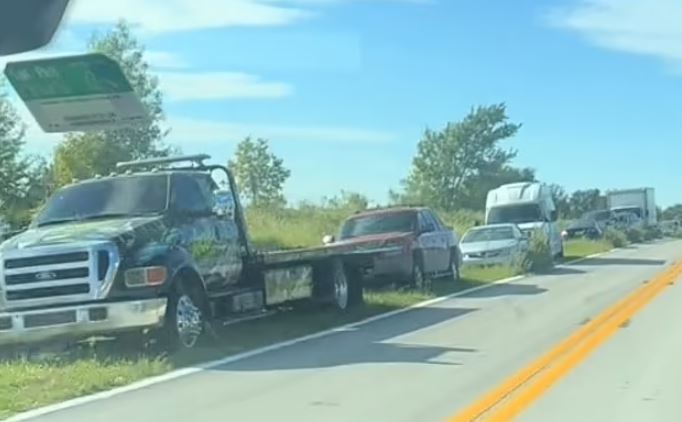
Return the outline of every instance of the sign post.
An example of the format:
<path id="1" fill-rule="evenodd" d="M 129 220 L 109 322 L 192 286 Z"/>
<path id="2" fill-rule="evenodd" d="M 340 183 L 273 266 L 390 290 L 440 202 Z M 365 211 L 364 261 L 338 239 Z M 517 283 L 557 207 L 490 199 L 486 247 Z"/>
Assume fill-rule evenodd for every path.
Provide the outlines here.
<path id="1" fill-rule="evenodd" d="M 117 62 L 103 54 L 90 54 L 7 63 L 4 72 L 11 84 L 43 130 L 49 133 L 77 131 L 90 131 L 128 127 L 146 122 L 149 118 L 146 109 L 133 89 Z"/>

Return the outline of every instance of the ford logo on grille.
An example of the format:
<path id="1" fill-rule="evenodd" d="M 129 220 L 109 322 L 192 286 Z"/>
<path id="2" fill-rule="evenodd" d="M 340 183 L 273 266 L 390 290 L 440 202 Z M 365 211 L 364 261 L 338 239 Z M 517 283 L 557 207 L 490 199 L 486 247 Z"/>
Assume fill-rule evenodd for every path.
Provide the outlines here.
<path id="1" fill-rule="evenodd" d="M 43 271 L 45 272 L 36 273 L 35 276 L 36 280 L 43 281 L 54 280 L 57 276 L 58 275 L 54 272 L 50 271 Z"/>

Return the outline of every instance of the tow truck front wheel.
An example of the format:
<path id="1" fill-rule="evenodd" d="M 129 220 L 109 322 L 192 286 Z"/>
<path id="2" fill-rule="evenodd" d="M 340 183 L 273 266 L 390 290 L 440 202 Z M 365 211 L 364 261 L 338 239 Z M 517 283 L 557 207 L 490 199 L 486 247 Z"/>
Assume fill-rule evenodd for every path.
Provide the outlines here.
<path id="1" fill-rule="evenodd" d="M 164 326 L 161 333 L 161 339 L 164 347 L 170 351 L 174 351 L 184 349 L 192 349 L 198 344 L 204 333 L 205 325 L 205 316 L 202 307 L 201 295 L 197 293 L 195 289 L 190 288 L 183 283 L 178 283 L 173 291 L 169 294 L 169 298 Z"/>

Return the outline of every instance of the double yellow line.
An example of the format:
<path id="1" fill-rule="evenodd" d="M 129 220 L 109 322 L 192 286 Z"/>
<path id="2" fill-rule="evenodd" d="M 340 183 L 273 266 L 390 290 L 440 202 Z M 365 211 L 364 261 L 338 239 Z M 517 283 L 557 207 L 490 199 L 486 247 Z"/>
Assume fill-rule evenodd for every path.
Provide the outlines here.
<path id="1" fill-rule="evenodd" d="M 612 335 L 638 311 L 648 303 L 668 285 L 675 281 L 682 273 L 682 262 L 674 264 L 651 281 L 641 286 L 620 301 L 608 308 L 539 358 L 503 382 L 471 405 L 448 420 L 448 422 L 468 422 L 479 421 L 496 422 L 509 421 L 518 415 L 557 381 L 585 358 Z"/>

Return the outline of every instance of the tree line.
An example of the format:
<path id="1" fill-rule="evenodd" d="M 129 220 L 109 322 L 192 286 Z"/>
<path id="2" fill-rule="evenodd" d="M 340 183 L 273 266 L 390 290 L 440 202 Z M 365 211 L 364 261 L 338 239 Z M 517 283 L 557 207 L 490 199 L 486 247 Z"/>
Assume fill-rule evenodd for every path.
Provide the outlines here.
<path id="1" fill-rule="evenodd" d="M 94 33 L 87 45 L 87 51 L 104 53 L 118 62 L 152 117 L 147 124 L 133 127 L 84 133 L 67 133 L 56 146 L 50 161 L 25 153 L 25 128 L 7 95 L 7 85 L 0 85 L 0 215 L 14 227 L 25 226 L 35 210 L 54 190 L 73 181 L 114 172 L 116 162 L 164 156 L 181 152 L 178 147 L 167 144 L 164 140 L 170 129 L 166 124 L 163 105 L 163 98 L 158 79 L 151 71 L 144 54 L 145 48 L 135 37 L 126 23 L 122 22 L 105 33 Z M 506 183 L 537 180 L 534 168 L 513 166 L 518 151 L 505 145 L 523 126 L 509 120 L 505 103 L 474 107 L 462 120 L 447 123 L 441 130 L 426 129 L 417 145 L 417 150 L 405 179 L 401 181 L 398 189 L 389 191 L 390 204 L 420 203 L 447 212 L 463 209 L 483 210 L 488 190 Z M 234 155 L 228 163 L 234 174 L 246 203 L 256 207 L 287 207 L 283 188 L 291 173 L 282 159 L 270 151 L 268 139 L 247 137 L 238 144 Z M 598 189 L 579 190 L 569 194 L 561 186 L 551 185 L 560 214 L 565 218 L 574 218 L 589 210 L 600 208 L 602 195 Z M 359 193 L 342 191 L 340 195 L 324 198 L 320 206 L 366 208 L 370 201 Z M 682 216 L 682 204 L 665 210 L 664 215 Z"/>

